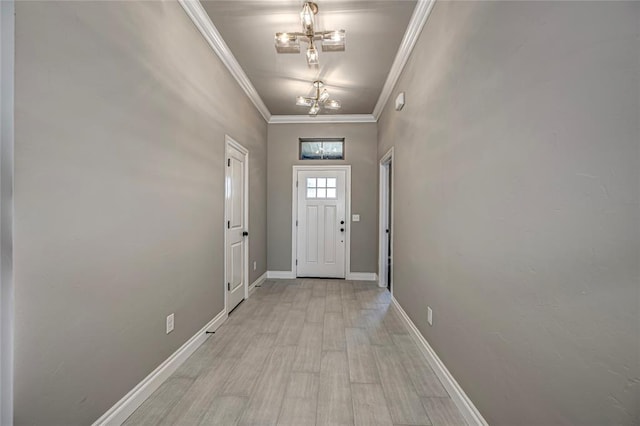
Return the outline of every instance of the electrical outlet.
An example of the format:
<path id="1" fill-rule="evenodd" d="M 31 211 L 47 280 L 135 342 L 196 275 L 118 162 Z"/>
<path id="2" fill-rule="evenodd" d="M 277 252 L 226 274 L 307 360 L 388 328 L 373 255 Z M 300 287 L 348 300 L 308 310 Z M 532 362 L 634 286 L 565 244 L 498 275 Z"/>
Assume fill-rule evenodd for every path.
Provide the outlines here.
<path id="1" fill-rule="evenodd" d="M 169 315 L 168 315 L 166 319 L 166 333 L 168 334 L 174 330 L 174 315 L 173 313 Z"/>
<path id="2" fill-rule="evenodd" d="M 427 309 L 427 321 L 430 327 L 431 326 L 433 325 L 433 313 L 432 308 L 428 306 Z"/>
<path id="3" fill-rule="evenodd" d="M 253 270 L 255 271 L 257 268 L 257 263 L 255 260 L 253 263 Z"/>

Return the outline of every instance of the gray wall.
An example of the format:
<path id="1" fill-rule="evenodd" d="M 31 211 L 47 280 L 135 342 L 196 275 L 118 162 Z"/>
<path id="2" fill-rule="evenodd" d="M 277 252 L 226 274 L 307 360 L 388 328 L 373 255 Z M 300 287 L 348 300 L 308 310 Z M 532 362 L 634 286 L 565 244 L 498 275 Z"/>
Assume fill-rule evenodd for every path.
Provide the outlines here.
<path id="1" fill-rule="evenodd" d="M 377 271 L 377 220 L 378 174 L 376 154 L 377 127 L 376 123 L 352 123 L 348 124 L 269 124 L 268 132 L 268 271 L 291 271 L 291 249 L 292 165 L 326 165 L 331 164 L 352 165 L 352 174 L 351 209 L 353 214 L 360 214 L 361 222 L 351 222 L 351 272 L 368 272 L 373 273 Z M 345 137 L 345 160 L 337 161 L 308 160 L 299 161 L 299 137 Z"/>
<path id="2" fill-rule="evenodd" d="M 640 280 L 639 147 L 640 70 L 639 45 L 640 2 L 438 2 L 379 122 L 379 156 L 395 145 L 395 296 L 491 425 L 639 424 L 639 284 Z M 399 91 L 406 91 L 407 105 L 399 113 L 391 105 Z M 434 326 L 426 325 L 426 305 L 434 307 Z"/>
<path id="3" fill-rule="evenodd" d="M 16 3 L 15 300 L 16 323 L 15 400 L 16 424 L 66 425 L 89 424 L 94 421 L 223 309 L 223 208 L 224 140 L 226 132 L 250 150 L 250 257 L 259 264 L 251 279 L 266 271 L 266 124 L 176 2 L 43 2 Z M 175 331 L 165 335 L 165 316 L 174 312 Z"/>

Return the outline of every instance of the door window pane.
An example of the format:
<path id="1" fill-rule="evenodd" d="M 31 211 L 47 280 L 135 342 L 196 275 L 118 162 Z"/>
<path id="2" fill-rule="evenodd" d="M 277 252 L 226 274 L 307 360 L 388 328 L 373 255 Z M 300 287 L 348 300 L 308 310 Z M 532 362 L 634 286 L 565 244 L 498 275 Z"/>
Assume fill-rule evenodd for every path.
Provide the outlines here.
<path id="1" fill-rule="evenodd" d="M 317 178 L 307 178 L 306 182 L 307 192 L 307 199 L 337 199 L 337 178 Z"/>

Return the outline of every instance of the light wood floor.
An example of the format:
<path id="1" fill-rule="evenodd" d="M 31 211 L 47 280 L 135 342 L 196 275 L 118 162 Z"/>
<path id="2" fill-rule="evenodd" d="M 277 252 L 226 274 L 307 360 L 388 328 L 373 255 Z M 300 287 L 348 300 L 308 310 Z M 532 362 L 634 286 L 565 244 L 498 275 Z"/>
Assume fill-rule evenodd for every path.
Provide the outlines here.
<path id="1" fill-rule="evenodd" d="M 234 311 L 226 322 L 127 420 L 126 425 L 349 425 L 461 425 L 465 423 L 456 407 L 412 340 L 390 301 L 390 294 L 369 281 L 305 280 L 267 281 Z"/>

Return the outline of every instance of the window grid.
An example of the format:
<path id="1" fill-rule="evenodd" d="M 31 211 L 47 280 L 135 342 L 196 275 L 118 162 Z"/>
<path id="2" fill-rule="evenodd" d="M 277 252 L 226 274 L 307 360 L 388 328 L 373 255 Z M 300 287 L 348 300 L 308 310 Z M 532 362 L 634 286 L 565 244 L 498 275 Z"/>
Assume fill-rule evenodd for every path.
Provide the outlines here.
<path id="1" fill-rule="evenodd" d="M 307 199 L 337 199 L 337 178 L 326 178 L 314 177 L 312 178 L 307 178 L 306 182 L 307 194 Z"/>

